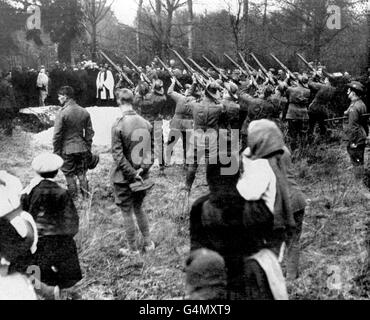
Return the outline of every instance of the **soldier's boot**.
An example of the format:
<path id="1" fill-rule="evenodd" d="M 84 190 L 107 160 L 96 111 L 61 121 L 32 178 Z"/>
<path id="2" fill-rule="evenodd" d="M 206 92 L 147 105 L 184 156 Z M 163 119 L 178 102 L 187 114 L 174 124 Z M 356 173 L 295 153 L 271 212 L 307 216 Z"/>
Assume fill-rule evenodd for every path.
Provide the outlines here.
<path id="1" fill-rule="evenodd" d="M 299 260 L 300 250 L 299 246 L 300 245 L 292 244 L 288 251 L 286 266 L 287 274 L 287 280 L 289 281 L 293 281 L 297 279 L 299 275 Z"/>
<path id="2" fill-rule="evenodd" d="M 89 186 L 88 181 L 86 175 L 87 174 L 82 174 L 84 175 L 79 175 L 78 178 L 80 189 L 83 199 L 88 199 L 90 194 L 89 191 Z"/>
<path id="3" fill-rule="evenodd" d="M 66 176 L 66 179 L 68 190 L 71 195 L 73 199 L 73 200 L 77 200 L 78 197 L 78 193 L 77 184 L 76 180 L 74 176 Z"/>

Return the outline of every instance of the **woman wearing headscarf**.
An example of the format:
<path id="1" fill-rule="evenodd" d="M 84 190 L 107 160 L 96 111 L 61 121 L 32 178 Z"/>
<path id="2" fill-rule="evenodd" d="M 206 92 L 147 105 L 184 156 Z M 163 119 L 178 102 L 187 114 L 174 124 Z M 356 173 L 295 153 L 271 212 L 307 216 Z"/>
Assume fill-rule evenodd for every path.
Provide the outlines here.
<path id="1" fill-rule="evenodd" d="M 252 151 L 251 156 L 265 159 L 270 168 L 267 172 L 274 175 L 275 182 L 270 183 L 272 199 L 267 200 L 262 197 L 263 191 L 258 197 L 255 193 L 252 198 L 246 201 L 245 197 L 251 196 L 246 188 L 241 188 L 239 180 L 243 182 L 248 175 L 249 168 L 245 168 L 241 180 L 238 170 L 232 170 L 235 165 L 239 169 L 239 161 L 234 161 L 239 155 L 231 155 L 229 166 L 219 164 L 207 166 L 207 179 L 210 190 L 210 194 L 197 200 L 191 209 L 190 220 L 191 250 L 205 248 L 221 255 L 225 263 L 226 278 L 225 299 L 248 300 L 288 299 L 284 278 L 278 259 L 281 246 L 286 237 L 287 230 L 294 225 L 294 220 L 291 215 L 286 178 L 281 167 L 280 158 L 284 145 L 281 132 L 269 122 L 267 127 L 253 126 L 255 130 L 250 131 L 248 137 L 249 146 Z M 256 179 L 261 172 L 261 181 L 266 180 L 264 171 L 255 171 Z M 278 139 L 273 138 L 277 133 Z"/>
<path id="2" fill-rule="evenodd" d="M 286 240 L 288 249 L 287 256 L 287 278 L 294 281 L 298 276 L 299 250 L 299 239 L 302 231 L 302 227 L 306 202 L 303 194 L 295 180 L 294 174 L 292 169 L 291 156 L 290 152 L 284 144 L 282 133 L 278 128 L 275 123 L 267 120 L 260 120 L 251 123 L 248 130 L 248 147 L 243 154 L 243 166 L 244 172 L 237 186 L 239 193 L 247 200 L 252 200 L 263 199 L 271 212 L 274 216 L 276 235 L 281 235 L 281 241 Z"/>

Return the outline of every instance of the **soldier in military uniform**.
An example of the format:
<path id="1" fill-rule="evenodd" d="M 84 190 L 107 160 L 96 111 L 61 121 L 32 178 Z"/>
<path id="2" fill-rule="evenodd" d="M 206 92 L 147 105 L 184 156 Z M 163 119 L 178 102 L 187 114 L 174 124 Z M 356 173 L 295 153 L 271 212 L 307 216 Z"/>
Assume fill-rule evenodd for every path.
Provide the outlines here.
<path id="1" fill-rule="evenodd" d="M 218 134 L 220 127 L 220 118 L 223 112 L 223 107 L 220 101 L 221 96 L 220 92 L 221 88 L 217 83 L 212 82 L 207 85 L 204 97 L 198 102 L 190 103 L 193 110 L 194 128 L 194 133 L 191 138 L 190 145 L 187 155 L 187 169 L 185 189 L 188 193 L 190 191 L 196 176 L 197 169 L 204 155 L 205 164 L 218 161 Z M 199 154 L 200 152 L 204 152 L 204 154 Z"/>
<path id="2" fill-rule="evenodd" d="M 193 130 L 193 111 L 191 107 L 191 102 L 195 101 L 195 97 L 191 95 L 192 87 L 188 88 L 185 93 L 185 95 L 175 92 L 174 89 L 176 82 L 176 78 L 172 78 L 171 81 L 172 81 L 171 85 L 168 90 L 168 96 L 175 101 L 176 105 L 175 114 L 170 124 L 170 131 L 168 140 L 167 144 L 166 155 L 166 161 L 168 165 L 171 162 L 171 158 L 173 153 L 173 149 L 177 142 L 181 137 L 183 146 L 183 154 L 184 162 L 186 159 L 186 150 L 188 150 L 187 130 Z"/>
<path id="3" fill-rule="evenodd" d="M 270 89 L 265 89 L 264 94 L 264 98 L 254 98 L 248 94 L 243 94 L 239 95 L 240 106 L 242 112 L 246 112 L 247 116 L 244 120 L 241 130 L 242 149 L 244 150 L 247 146 L 247 136 L 249 124 L 253 121 L 263 119 L 275 120 L 278 119 L 279 115 L 273 103 L 268 99 L 272 93 L 268 90 Z"/>
<path id="4" fill-rule="evenodd" d="M 364 153 L 366 144 L 366 140 L 369 133 L 369 130 L 367 122 L 367 118 L 362 115 L 366 114 L 367 110 L 366 106 L 360 97 L 364 92 L 364 87 L 360 82 L 352 81 L 348 86 L 348 96 L 351 101 L 350 107 L 345 111 L 345 115 L 348 115 L 349 119 L 349 123 L 347 131 L 347 135 L 348 141 L 347 150 L 351 160 L 356 178 L 361 179 L 363 175 L 364 167 Z M 369 176 L 370 178 L 369 170 L 367 170 L 365 182 L 369 188 L 370 185 L 368 181 L 370 181 Z"/>
<path id="5" fill-rule="evenodd" d="M 7 72 L 4 76 L 0 82 L 0 124 L 3 130 L 5 135 L 11 136 L 13 131 L 13 120 L 18 110 L 15 98 L 14 90 L 11 81 L 12 76 L 11 72 Z"/>
<path id="6" fill-rule="evenodd" d="M 146 95 L 141 103 L 140 109 L 142 117 L 149 121 L 153 128 L 153 137 L 155 145 L 155 150 L 154 150 L 156 158 L 158 159 L 161 173 L 163 173 L 165 168 L 164 155 L 163 125 L 163 115 L 165 110 L 167 99 L 164 93 L 163 82 L 162 80 L 156 80 L 154 84 L 152 92 L 151 92 Z"/>
<path id="7" fill-rule="evenodd" d="M 133 93 L 127 89 L 121 89 L 116 91 L 116 98 L 123 115 L 115 123 L 112 128 L 112 153 L 114 161 L 111 173 L 111 180 L 113 184 L 116 204 L 121 209 L 124 219 L 125 232 L 129 247 L 120 249 L 120 252 L 125 255 L 140 254 L 136 245 L 135 230 L 135 226 L 134 215 L 144 239 L 144 251 L 149 251 L 154 249 L 154 243 L 151 241 L 150 236 L 148 217 L 142 209 L 143 202 L 146 195 L 146 191 L 141 191 L 135 192 L 130 188 L 130 184 L 147 178 L 152 164 L 151 140 L 152 127 L 150 123 L 136 113 L 133 109 Z M 142 153 L 141 155 L 133 153 L 139 143 L 143 144 Z M 133 137 L 138 133 L 143 138 L 142 142 Z"/>
<path id="8" fill-rule="evenodd" d="M 286 118 L 288 122 L 288 134 L 290 141 L 290 146 L 292 150 L 296 149 L 300 143 L 304 142 L 307 137 L 306 133 L 308 124 L 309 117 L 308 112 L 308 108 L 311 95 L 311 90 L 303 86 L 291 87 L 286 90 L 286 94 L 289 102 Z M 308 78 L 304 77 L 306 78 L 301 78 L 301 82 L 306 83 L 308 82 Z"/>
<path id="9" fill-rule="evenodd" d="M 54 153 L 62 157 L 64 163 L 61 169 L 66 178 L 68 189 L 75 199 L 78 195 L 76 177 L 79 182 L 81 192 L 83 197 L 87 198 L 89 194 L 89 190 L 88 181 L 86 175 L 88 170 L 94 133 L 90 115 L 87 111 L 76 103 L 74 99 L 74 89 L 68 86 L 60 88 L 58 95 L 58 99 L 63 108 L 57 116 L 55 122 L 53 141 Z"/>

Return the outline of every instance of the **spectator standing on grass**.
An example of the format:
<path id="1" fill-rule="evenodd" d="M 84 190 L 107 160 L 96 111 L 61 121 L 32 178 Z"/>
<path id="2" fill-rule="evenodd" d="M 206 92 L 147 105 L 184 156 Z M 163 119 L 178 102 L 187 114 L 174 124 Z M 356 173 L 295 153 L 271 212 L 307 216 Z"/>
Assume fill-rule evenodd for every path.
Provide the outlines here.
<path id="1" fill-rule="evenodd" d="M 68 189 L 74 199 L 78 197 L 78 191 L 76 177 L 79 182 L 80 192 L 85 199 L 89 196 L 89 188 L 88 181 L 86 176 L 91 158 L 91 151 L 94 134 L 90 114 L 76 103 L 74 99 L 74 89 L 68 86 L 60 88 L 58 95 L 58 99 L 62 107 L 55 121 L 54 135 L 53 139 L 54 153 L 62 157 L 64 163 L 61 169 L 66 178 Z"/>
<path id="2" fill-rule="evenodd" d="M 58 185 L 54 180 L 63 164 L 63 159 L 55 154 L 46 153 L 40 155 L 33 160 L 32 167 L 37 174 L 30 184 L 24 191 L 21 199 L 23 209 L 30 213 L 36 222 L 39 236 L 38 248 L 29 265 L 37 266 L 41 272 L 41 277 L 40 281 L 44 284 L 44 291 L 58 292 L 61 289 L 65 289 L 73 287 L 82 277 L 77 251 L 76 244 L 73 238 L 78 233 L 79 223 L 79 218 L 71 196 L 69 192 Z"/>
<path id="3" fill-rule="evenodd" d="M 277 257 L 279 253 L 276 249 L 282 240 L 280 233 L 274 232 L 275 221 L 274 216 L 269 209 L 264 200 L 246 201 L 239 193 L 236 187 L 239 177 L 239 162 L 231 161 L 238 168 L 229 172 L 221 170 L 231 169 L 230 164 L 208 164 L 207 169 L 207 180 L 210 190 L 210 194 L 199 199 L 195 202 L 190 213 L 190 225 L 191 253 L 186 265 L 187 281 L 187 292 L 191 299 L 261 300 L 288 299 L 283 275 Z M 238 154 L 232 156 L 237 158 Z"/>
<path id="4" fill-rule="evenodd" d="M 167 99 L 165 93 L 164 94 L 163 81 L 161 80 L 154 81 L 152 91 L 146 95 L 141 103 L 139 103 L 140 107 L 141 116 L 150 122 L 150 123 L 153 128 L 153 137 L 152 135 L 153 145 L 155 142 L 155 150 L 153 150 L 155 157 L 159 160 L 160 173 L 163 174 L 165 169 L 164 148 L 163 127 L 163 123 L 165 108 L 167 103 Z"/>
<path id="5" fill-rule="evenodd" d="M 114 189 L 116 205 L 121 209 L 124 220 L 124 229 L 128 244 L 128 248 L 124 248 L 120 249 L 121 254 L 128 255 L 132 255 L 139 254 L 135 233 L 135 217 L 143 238 L 143 248 L 145 252 L 154 250 L 155 244 L 151 241 L 148 218 L 142 207 L 143 202 L 146 195 L 146 191 L 140 191 L 136 192 L 131 189 L 130 184 L 147 178 L 152 165 L 151 140 L 152 127 L 150 123 L 136 113 L 133 109 L 133 105 L 134 95 L 129 89 L 120 89 L 116 91 L 116 99 L 122 113 L 122 117 L 118 118 L 112 128 L 112 154 L 114 162 L 111 173 L 111 179 Z"/>
<path id="6" fill-rule="evenodd" d="M 361 100 L 361 96 L 364 92 L 364 87 L 360 82 L 352 81 L 348 86 L 348 96 L 351 101 L 350 107 L 345 111 L 345 115 L 348 115 L 349 119 L 349 123 L 347 131 L 347 135 L 348 141 L 347 150 L 350 157 L 356 179 L 360 179 L 363 178 L 364 172 L 364 155 L 367 137 L 369 133 L 369 130 L 367 122 L 367 118 L 363 116 L 367 113 L 367 109 L 365 103 Z M 364 177 L 368 188 L 370 185 L 368 181 L 370 177 Z"/>
<path id="7" fill-rule="evenodd" d="M 0 127 L 4 130 L 4 135 L 11 136 L 13 132 L 13 121 L 18 109 L 15 97 L 13 86 L 11 83 L 12 76 L 11 72 L 6 72 L 2 78 L 1 72 L 0 75 L 1 80 L 0 83 Z"/>
<path id="8" fill-rule="evenodd" d="M 37 88 L 39 91 L 39 106 L 45 106 L 45 101 L 48 95 L 49 87 L 49 78 L 47 74 L 46 75 L 46 70 L 44 66 L 41 66 L 37 79 Z"/>

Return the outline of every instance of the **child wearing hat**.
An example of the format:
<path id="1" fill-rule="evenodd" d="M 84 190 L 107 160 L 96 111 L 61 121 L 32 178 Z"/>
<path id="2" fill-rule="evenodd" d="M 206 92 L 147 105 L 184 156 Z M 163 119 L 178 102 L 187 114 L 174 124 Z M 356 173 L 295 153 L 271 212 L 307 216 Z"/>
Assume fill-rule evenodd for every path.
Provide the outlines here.
<path id="1" fill-rule="evenodd" d="M 32 265 L 39 266 L 41 273 L 41 281 L 49 286 L 65 289 L 73 287 L 82 277 L 77 251 L 76 244 L 73 237 L 78 233 L 79 219 L 76 208 L 68 191 L 58 185 L 54 180 L 63 164 L 62 158 L 54 154 L 45 153 L 40 155 L 33 160 L 32 167 L 38 175 L 31 182 L 29 186 L 23 191 L 22 202 L 23 209 L 27 211 L 32 215 L 36 222 L 39 236 L 38 250 L 34 256 Z"/>

